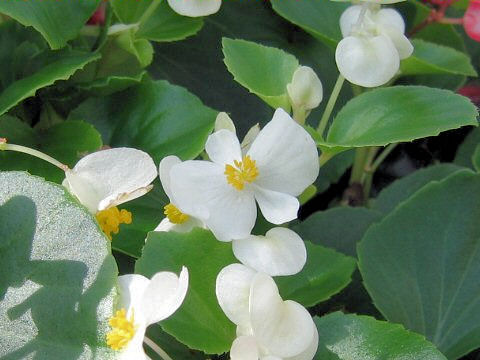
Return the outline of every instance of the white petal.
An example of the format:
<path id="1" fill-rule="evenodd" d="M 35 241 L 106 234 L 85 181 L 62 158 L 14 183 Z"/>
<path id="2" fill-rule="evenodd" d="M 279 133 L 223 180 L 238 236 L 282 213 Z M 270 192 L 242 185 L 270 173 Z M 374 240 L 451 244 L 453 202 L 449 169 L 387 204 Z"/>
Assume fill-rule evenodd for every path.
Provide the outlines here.
<path id="1" fill-rule="evenodd" d="M 283 360 L 283 359 L 276 356 L 270 355 L 268 355 L 263 357 L 259 360 Z"/>
<path id="2" fill-rule="evenodd" d="M 171 199 L 170 180 L 170 171 L 173 166 L 177 164 L 181 163 L 181 161 L 179 157 L 171 155 L 173 156 L 168 156 L 162 159 L 159 165 L 159 175 L 162 186 L 167 196 Z"/>
<path id="3" fill-rule="evenodd" d="M 283 360 L 312 360 L 317 352 L 318 348 L 319 337 L 317 327 L 316 327 L 314 322 L 312 320 L 312 325 L 314 336 L 308 348 L 298 355 L 291 357 L 286 358 Z"/>
<path id="4" fill-rule="evenodd" d="M 255 183 L 265 189 L 286 193 L 295 196 L 300 195 L 308 186 L 314 182 L 319 173 L 318 153 L 316 145 L 311 136 L 282 109 L 277 109 L 272 119 L 260 132 L 248 152 L 251 158 L 255 160 L 259 173 Z"/>
<path id="5" fill-rule="evenodd" d="M 252 144 L 258 135 L 260 131 L 260 127 L 258 123 L 257 123 L 249 129 L 247 133 L 241 143 L 242 154 L 246 154 L 249 150 Z"/>
<path id="6" fill-rule="evenodd" d="M 230 360 L 258 360 L 259 356 L 259 350 L 256 343 L 255 337 L 251 336 L 242 336 L 235 339 L 232 345 L 230 352 Z"/>
<path id="7" fill-rule="evenodd" d="M 278 289 L 275 284 L 272 278 L 264 274 L 257 274 L 254 279 L 251 287 L 250 298 L 250 312 L 252 328 L 258 343 L 260 347 L 266 348 L 270 354 L 283 358 L 290 357 L 298 355 L 307 349 L 311 344 L 315 334 L 311 325 L 312 318 L 306 309 L 298 303 L 291 301 L 287 301 L 283 302 L 278 293 Z"/>
<path id="8" fill-rule="evenodd" d="M 397 28 L 386 26 L 381 27 L 381 32 L 389 37 L 395 46 L 399 54 L 400 59 L 406 59 L 412 54 L 414 49 L 413 46 L 407 37 L 401 32 L 396 29 Z"/>
<path id="9" fill-rule="evenodd" d="M 191 231 L 195 227 L 205 228 L 203 222 L 191 216 L 190 216 L 188 220 L 181 224 L 175 224 L 170 222 L 168 218 L 164 218 L 158 226 L 153 230 L 159 232 L 167 232 L 171 231 L 181 233 L 187 233 Z"/>
<path id="10" fill-rule="evenodd" d="M 221 4 L 221 0 L 168 0 L 170 7 L 176 12 L 181 15 L 192 17 L 197 17 L 210 15 L 216 13 L 220 8 Z"/>
<path id="11" fill-rule="evenodd" d="M 118 355 L 118 360 L 147 360 L 151 359 L 145 354 L 143 347 L 143 342 L 146 330 L 146 326 L 142 325 L 137 327 L 134 336 L 127 345 L 126 348 L 121 351 Z"/>
<path id="12" fill-rule="evenodd" d="M 205 147 L 205 151 L 206 151 L 209 157 L 213 162 L 223 166 L 226 164 L 230 164 L 233 165 L 235 160 L 240 161 L 242 160 L 242 156 L 240 144 L 238 139 L 236 135 L 232 131 L 226 130 L 219 130 L 208 137 Z"/>
<path id="13" fill-rule="evenodd" d="M 355 84 L 366 87 L 374 87 L 382 85 L 386 83 L 395 75 L 399 68 L 400 61 L 398 52 L 389 37 L 382 35 L 372 37 L 365 37 L 349 36 L 340 41 L 336 49 L 336 61 L 340 72 L 346 79 Z"/>
<path id="14" fill-rule="evenodd" d="M 299 207 L 299 202 L 297 198 L 293 196 L 279 192 L 271 191 L 254 186 L 255 197 L 264 216 L 266 220 L 274 224 L 282 224 L 297 218 Z"/>
<path id="15" fill-rule="evenodd" d="M 142 302 L 145 291 L 150 283 L 149 279 L 141 275 L 133 274 L 126 275 L 118 276 L 119 291 L 121 299 L 121 303 L 120 307 L 127 309 L 127 318 L 129 318 L 133 312 L 136 324 L 137 322 L 145 325 L 145 319 Z"/>
<path id="16" fill-rule="evenodd" d="M 398 31 L 403 34 L 405 31 L 405 22 L 401 14 L 397 10 L 390 8 L 383 8 L 376 12 L 371 15 L 376 23 L 382 26 L 390 27 L 394 27 Z"/>
<path id="17" fill-rule="evenodd" d="M 287 85 L 287 91 L 293 106 L 298 108 L 302 108 L 305 110 L 310 110 L 318 107 L 323 98 L 323 87 L 321 82 L 317 75 L 310 67 L 304 66 L 299 66 L 293 74 L 292 82 Z"/>
<path id="18" fill-rule="evenodd" d="M 96 152 L 86 156 L 79 161 L 71 171 L 66 171 L 66 176 L 71 192 L 93 213 L 122 203 L 142 195 L 149 190 L 149 185 L 157 175 L 157 168 L 149 155 L 142 151 L 130 148 L 116 148 Z"/>
<path id="19" fill-rule="evenodd" d="M 229 241 L 233 239 L 244 238 L 251 234 L 256 218 L 256 206 L 253 193 L 247 189 L 239 191 L 227 182 L 224 172 L 225 167 L 206 161 L 187 161 L 173 167 L 171 171 L 172 191 L 175 203 L 180 210 L 203 221 L 220 241 Z"/>
<path id="20" fill-rule="evenodd" d="M 242 329 L 250 328 L 249 305 L 250 287 L 253 279 L 256 273 L 252 269 L 240 264 L 231 264 L 222 269 L 218 275 L 216 281 L 216 295 L 220 306 L 228 318 Z"/>
<path id="21" fill-rule="evenodd" d="M 233 241 L 233 251 L 236 257 L 244 264 L 259 272 L 265 273 L 271 276 L 283 276 L 296 274 L 304 267 L 307 258 L 307 254 L 304 242 L 294 231 L 286 228 L 277 227 L 268 231 L 265 236 L 256 236 L 252 235 L 245 239 Z"/>
<path id="22" fill-rule="evenodd" d="M 228 114 L 224 112 L 219 112 L 216 118 L 214 130 L 216 132 L 223 129 L 228 130 L 236 134 L 236 129 L 234 124 L 232 120 Z"/>
<path id="23" fill-rule="evenodd" d="M 145 318 L 148 325 L 158 322 L 167 318 L 173 314 L 181 305 L 186 295 L 188 288 L 188 272 L 187 268 L 183 267 L 179 277 L 173 272 L 160 272 L 154 275 L 144 293 L 142 301 L 142 307 Z"/>
<path id="24" fill-rule="evenodd" d="M 355 5 L 347 8 L 342 14 L 339 21 L 340 21 L 340 26 L 343 38 L 344 37 L 350 36 L 353 26 L 357 24 L 362 7 L 361 5 Z M 367 12 L 371 12 L 368 9 Z"/>

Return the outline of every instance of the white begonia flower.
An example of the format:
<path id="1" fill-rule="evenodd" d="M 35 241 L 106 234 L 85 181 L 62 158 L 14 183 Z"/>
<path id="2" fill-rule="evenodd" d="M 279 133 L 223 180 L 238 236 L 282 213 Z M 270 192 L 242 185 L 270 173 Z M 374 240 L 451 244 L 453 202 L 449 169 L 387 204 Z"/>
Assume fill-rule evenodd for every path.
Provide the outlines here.
<path id="1" fill-rule="evenodd" d="M 190 232 L 195 227 L 200 227 L 205 228 L 205 226 L 201 220 L 187 214 L 181 212 L 178 208 L 172 201 L 171 184 L 170 171 L 173 166 L 182 162 L 177 156 L 167 156 L 161 160 L 159 167 L 159 176 L 164 190 L 170 201 L 170 203 L 164 207 L 164 213 L 166 216 L 154 230 L 159 232 L 163 231 L 167 232 L 172 231 L 183 233 Z"/>
<path id="2" fill-rule="evenodd" d="M 142 345 L 147 327 L 171 316 L 181 305 L 186 295 L 188 287 L 188 269 L 183 266 L 180 275 L 169 272 L 160 272 L 154 275 L 151 280 L 141 275 L 124 275 L 119 277 L 120 305 L 121 307 L 109 321 L 112 330 L 107 335 L 107 345 L 114 350 L 119 351 L 118 360 L 144 360 L 149 359 L 144 352 Z"/>
<path id="3" fill-rule="evenodd" d="M 299 66 L 294 73 L 291 83 L 287 84 L 287 90 L 291 104 L 294 110 L 297 109 L 303 109 L 303 111 L 309 111 L 319 106 L 319 105 L 323 98 L 323 87 L 321 82 L 317 75 L 310 67 L 304 66 Z"/>
<path id="4" fill-rule="evenodd" d="M 306 262 L 307 254 L 305 244 L 301 238 L 292 230 L 285 228 L 278 227 L 271 229 L 263 236 L 250 235 L 247 239 L 233 240 L 232 246 L 235 257 L 245 265 L 259 272 L 265 273 L 271 276 L 280 276 L 293 275 L 301 271 Z"/>
<path id="5" fill-rule="evenodd" d="M 301 305 L 293 301 L 283 301 L 279 294 L 277 286 L 271 277 L 262 273 L 257 273 L 251 269 L 241 264 L 233 264 L 223 268 L 217 277 L 216 286 L 216 295 L 222 309 L 228 318 L 237 325 L 237 338 L 232 345 L 231 354 L 231 360 L 270 360 L 274 359 L 287 360 L 311 360 L 315 354 L 318 346 L 318 333 L 315 325 L 308 311 Z"/>
<path id="6" fill-rule="evenodd" d="M 318 154 L 315 143 L 309 134 L 282 109 L 277 109 L 272 119 L 258 134 L 247 153 L 242 156 L 241 146 L 235 134 L 227 130 L 221 130 L 209 136 L 205 149 L 211 161 L 190 160 L 171 167 L 171 190 L 174 202 L 183 213 L 191 215 L 203 221 L 219 240 L 227 241 L 249 237 L 256 220 L 256 200 L 265 218 L 271 223 L 281 224 L 296 218 L 299 207 L 297 196 L 316 179 L 319 171 Z"/>
<path id="7" fill-rule="evenodd" d="M 400 60 L 409 57 L 413 51 L 413 46 L 404 34 L 405 24 L 401 15 L 395 9 L 370 9 L 364 5 L 356 5 L 346 9 L 340 19 L 340 26 L 344 39 L 338 44 L 336 52 L 336 59 L 339 70 L 346 79 L 353 83 L 367 87 L 373 87 L 382 85 L 389 81 L 398 71 L 400 66 Z"/>
<path id="8" fill-rule="evenodd" d="M 177 13 L 184 16 L 193 17 L 198 17 L 210 15 L 216 13 L 220 9 L 221 5 L 221 0 L 168 0 L 168 3 L 173 10 Z"/>

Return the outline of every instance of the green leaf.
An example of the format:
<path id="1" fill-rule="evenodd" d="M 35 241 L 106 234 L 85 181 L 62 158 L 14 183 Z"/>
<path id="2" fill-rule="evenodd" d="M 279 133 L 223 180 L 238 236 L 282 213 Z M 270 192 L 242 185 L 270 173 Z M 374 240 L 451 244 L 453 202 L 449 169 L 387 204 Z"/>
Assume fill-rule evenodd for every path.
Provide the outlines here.
<path id="1" fill-rule="evenodd" d="M 172 317 L 160 323 L 161 327 L 167 332 L 189 347 L 213 354 L 220 354 L 229 350 L 235 336 L 235 327 L 224 314 L 219 305 L 215 295 L 216 277 L 222 268 L 232 263 L 236 262 L 230 244 L 220 242 L 208 231 L 200 229 L 195 229 L 191 232 L 186 234 L 171 232 L 150 232 L 142 256 L 137 262 L 135 269 L 137 273 L 150 277 L 160 271 L 172 271 L 178 273 L 183 265 L 189 269 L 189 288 L 186 298 L 181 307 Z"/>
<path id="2" fill-rule="evenodd" d="M 290 104 L 288 98 L 286 86 L 291 82 L 293 75 L 299 64 L 297 59 L 293 56 L 277 48 L 264 46 L 253 42 L 223 38 L 222 42 L 225 64 L 235 80 L 250 91 L 258 96 L 269 105 L 273 108 L 277 108 L 281 107 L 288 111 L 290 110 Z"/>
<path id="3" fill-rule="evenodd" d="M 477 109 L 468 99 L 450 91 L 419 86 L 396 86 L 388 88 L 381 88 L 364 93 L 350 101 L 336 116 L 329 130 L 327 141 L 333 144 L 351 147 L 376 146 L 382 146 L 392 143 L 410 141 L 425 137 L 438 135 L 440 132 L 461 127 L 467 125 L 477 125 Z"/>
<path id="4" fill-rule="evenodd" d="M 172 85 L 165 81 L 148 81 L 139 85 L 109 96 L 90 98 L 70 113 L 69 120 L 84 120 L 94 125 L 102 133 L 103 142 L 113 147 L 126 146 L 142 149 L 151 155 L 158 164 L 163 157 L 169 155 L 176 155 L 183 159 L 191 159 L 200 154 L 203 150 L 206 139 L 214 127 L 216 112 L 202 104 L 198 98 L 179 86 Z"/>
<path id="5" fill-rule="evenodd" d="M 480 302 L 478 295 L 480 288 L 480 229 L 478 220 L 480 216 L 480 175 L 466 170 L 454 174 L 442 181 L 430 183 L 400 205 L 382 221 L 369 229 L 358 247 L 359 265 L 365 285 L 376 306 L 389 321 L 400 323 L 412 330 L 423 334 L 431 341 L 450 359 L 456 359 L 480 346 L 480 316 L 478 309 Z"/>
<path id="6" fill-rule="evenodd" d="M 477 172 L 480 172 L 480 143 L 475 149 L 474 153 L 472 157 L 472 162 L 474 167 Z"/>
<path id="7" fill-rule="evenodd" d="M 400 325 L 377 320 L 371 317 L 352 314 L 344 314 L 340 312 L 335 312 L 322 317 L 315 317 L 315 321 L 319 334 L 319 347 L 315 359 L 322 360 L 405 360 L 447 360 L 433 345 L 417 334 L 406 330 Z"/>
<path id="8" fill-rule="evenodd" d="M 205 356 L 200 352 L 192 350 L 187 347 L 176 340 L 175 338 L 161 330 L 161 327 L 157 325 L 152 325 L 147 330 L 147 337 L 151 339 L 155 343 L 161 347 L 172 359 L 183 360 L 205 360 Z M 160 355 L 146 347 L 145 349 L 148 356 L 153 360 L 166 360 L 159 356 Z"/>
<path id="9" fill-rule="evenodd" d="M 322 301 L 326 300 L 343 289 L 350 283 L 352 274 L 356 268 L 356 262 L 353 258 L 340 254 L 333 250 L 306 241 L 305 243 L 307 250 L 307 263 L 301 272 L 292 276 L 280 277 L 274 278 L 278 285 L 282 298 L 296 301 L 307 307 L 313 306 Z"/>
<path id="10" fill-rule="evenodd" d="M 15 118 L 8 116 L 4 116 L 0 118 L 0 137 L 6 137 L 10 143 L 26 146 L 37 149 L 51 156 L 72 168 L 85 154 L 99 150 L 102 145 L 100 134 L 89 124 L 77 121 L 65 122 L 52 126 L 45 130 L 31 128 L 26 124 Z M 7 151 L 0 152 L 0 170 L 27 170 L 31 173 L 59 183 L 66 177 L 63 171 L 44 161 L 30 155 Z"/>
<path id="11" fill-rule="evenodd" d="M 13 18 L 26 26 L 32 26 L 43 35 L 52 49 L 58 49 L 64 47 L 68 41 L 74 39 L 98 6 L 99 0 L 79 1 L 35 1 L 9 0 L 0 0 L 0 12 L 5 14 Z"/>
<path id="12" fill-rule="evenodd" d="M 36 358 L 49 359 L 114 359 L 114 354 L 107 348 L 105 338 L 109 330 L 108 319 L 112 314 L 117 274 L 115 261 L 110 252 L 110 246 L 93 217 L 61 187 L 22 172 L 0 172 L 0 289 L 0 356 L 6 360 L 31 358 L 33 352 Z"/>
<path id="13" fill-rule="evenodd" d="M 327 45 L 334 48 L 342 38 L 339 24 L 339 20 L 342 13 L 350 4 L 337 3 L 332 1 L 318 0 L 299 0 L 295 1 L 271 0 L 272 5 L 274 10 L 281 16 L 292 23 L 302 28 Z"/>
<path id="14" fill-rule="evenodd" d="M 123 32 L 115 39 L 116 44 L 121 48 L 127 52 L 135 56 L 139 63 L 142 68 L 148 66 L 152 62 L 153 58 L 154 51 L 152 45 L 148 40 L 136 38 L 136 33 L 135 29 L 131 29 Z"/>
<path id="15" fill-rule="evenodd" d="M 455 156 L 454 163 L 460 166 L 468 167 L 473 169 L 472 158 L 474 152 L 478 144 L 480 144 L 480 128 L 474 128 L 467 136 L 464 141 L 459 147 Z"/>
<path id="16" fill-rule="evenodd" d="M 401 66 L 401 71 L 402 75 L 429 74 L 451 74 L 471 76 L 476 76 L 477 74 L 470 61 L 470 58 L 464 53 L 449 47 L 444 46 L 413 38 L 412 43 L 414 47 L 414 52 L 410 57 L 402 61 Z"/>
<path id="17" fill-rule="evenodd" d="M 78 88 L 87 91 L 90 95 L 95 96 L 107 96 L 113 94 L 113 93 L 122 91 L 134 85 L 137 85 L 141 82 L 146 79 L 147 75 L 147 71 L 141 71 L 138 73 L 130 76 L 128 75 L 110 75 L 106 77 L 100 78 L 90 82 L 78 85 Z"/>
<path id="18" fill-rule="evenodd" d="M 43 67 L 39 69 L 31 75 L 22 78 L 14 82 L 0 93 L 0 116 L 6 112 L 21 101 L 27 98 L 35 95 L 36 91 L 44 87 L 51 85 L 58 80 L 66 80 L 78 70 L 83 68 L 87 64 L 98 59 L 100 55 L 93 53 L 81 53 L 74 51 L 63 51 L 65 52 L 51 53 L 52 57 L 48 63 Z M 7 2 L 0 1 L 0 5 Z"/>
<path id="19" fill-rule="evenodd" d="M 356 246 L 370 225 L 379 220 L 382 216 L 379 212 L 360 207 L 344 207 L 342 206 L 323 211 L 316 212 L 303 221 L 291 228 L 300 235 L 305 240 L 311 241 L 312 243 L 328 247 L 347 255 L 356 257 Z"/>
<path id="20" fill-rule="evenodd" d="M 430 166 L 416 171 L 409 175 L 397 180 L 381 191 L 373 203 L 372 208 L 386 215 L 392 211 L 399 204 L 407 199 L 419 190 L 428 184 L 433 181 L 439 181 L 464 168 L 454 164 L 444 163 Z"/>

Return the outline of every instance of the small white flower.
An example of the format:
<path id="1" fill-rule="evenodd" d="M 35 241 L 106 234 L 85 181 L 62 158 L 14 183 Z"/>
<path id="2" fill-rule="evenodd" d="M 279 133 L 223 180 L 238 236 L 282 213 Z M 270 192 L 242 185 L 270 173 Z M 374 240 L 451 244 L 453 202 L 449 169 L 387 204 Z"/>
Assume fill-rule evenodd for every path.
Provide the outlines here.
<path id="1" fill-rule="evenodd" d="M 279 294 L 277 286 L 271 277 L 265 274 L 256 272 L 243 265 L 233 264 L 222 269 L 217 278 L 216 287 L 216 295 L 222 309 L 228 318 L 237 325 L 237 339 L 233 342 L 230 355 L 232 360 L 265 360 L 269 359 L 292 360 L 312 360 L 315 354 L 318 346 L 318 333 L 315 325 L 308 311 L 301 305 L 293 301 L 283 301 Z"/>
<path id="2" fill-rule="evenodd" d="M 174 202 L 183 213 L 191 215 L 203 221 L 219 240 L 226 241 L 245 238 L 249 236 L 256 220 L 256 200 L 265 218 L 272 223 L 279 224 L 295 219 L 299 208 L 299 203 L 296 197 L 316 179 L 319 170 L 318 153 L 314 142 L 310 135 L 283 110 L 278 108 L 273 118 L 258 134 L 247 153 L 243 155 L 238 138 L 231 131 L 221 130 L 209 136 L 205 149 L 212 161 L 186 161 L 173 166 L 170 171 L 171 181 L 170 187 Z"/>
<path id="3" fill-rule="evenodd" d="M 323 87 L 321 82 L 317 75 L 310 67 L 304 66 L 299 66 L 294 73 L 292 80 L 287 86 L 287 90 L 291 104 L 294 109 L 303 109 L 303 111 L 309 111 L 319 106 L 319 105 L 323 98 Z"/>
<path id="4" fill-rule="evenodd" d="M 210 15 L 216 13 L 220 9 L 221 5 L 221 0 L 168 0 L 168 3 L 173 10 L 177 13 L 184 16 L 194 17 L 198 17 Z"/>
<path id="5" fill-rule="evenodd" d="M 111 331 L 107 335 L 107 345 L 119 352 L 118 359 L 123 360 L 145 360 L 149 359 L 144 352 L 142 345 L 147 327 L 171 316 L 181 305 L 186 295 L 188 287 L 188 271 L 184 266 L 179 276 L 170 272 L 160 272 L 154 275 L 151 280 L 141 275 L 125 275 L 119 277 L 120 308 L 110 320 Z"/>

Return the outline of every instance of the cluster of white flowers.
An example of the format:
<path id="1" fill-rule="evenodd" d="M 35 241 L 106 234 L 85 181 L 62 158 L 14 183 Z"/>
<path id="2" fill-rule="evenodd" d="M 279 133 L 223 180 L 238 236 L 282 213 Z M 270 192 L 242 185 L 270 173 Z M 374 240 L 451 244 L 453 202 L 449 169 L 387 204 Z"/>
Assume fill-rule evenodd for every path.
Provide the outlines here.
<path id="1" fill-rule="evenodd" d="M 385 84 L 395 76 L 399 69 L 401 60 L 410 56 L 413 51 L 413 46 L 405 35 L 405 23 L 400 13 L 393 9 L 382 9 L 379 4 L 390 4 L 404 0 L 378 0 L 374 1 L 365 1 L 360 5 L 354 5 L 346 9 L 340 19 L 340 25 L 343 37 L 336 48 L 336 61 L 340 72 L 346 79 L 355 84 L 366 87 L 375 87 Z"/>

